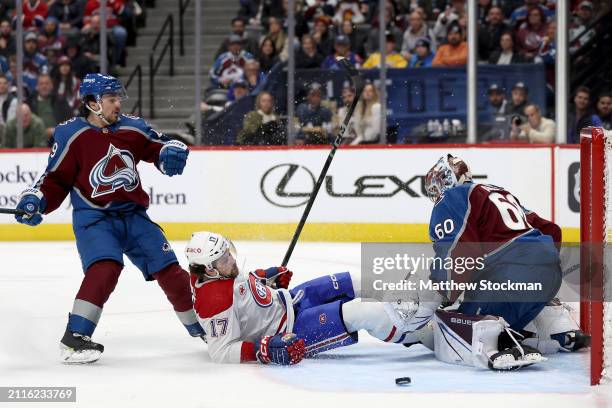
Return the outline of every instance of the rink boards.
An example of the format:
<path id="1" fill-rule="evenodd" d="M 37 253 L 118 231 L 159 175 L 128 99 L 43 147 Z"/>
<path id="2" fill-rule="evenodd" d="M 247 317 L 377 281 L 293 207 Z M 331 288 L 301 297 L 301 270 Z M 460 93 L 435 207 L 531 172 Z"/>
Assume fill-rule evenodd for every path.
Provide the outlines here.
<path id="1" fill-rule="evenodd" d="M 385 147 L 342 147 L 337 153 L 319 193 L 301 238 L 316 241 L 386 241 L 423 242 L 428 240 L 427 230 L 432 204 L 424 193 L 423 179 L 428 170 L 441 155 L 448 153 L 462 157 L 470 164 L 475 181 L 503 186 L 516 195 L 524 206 L 563 226 L 565 241 L 577 241 L 579 220 L 579 151 L 576 146 L 532 145 L 518 144 L 514 145 L 408 145 Z M 328 147 L 286 148 L 222 148 L 193 148 L 184 175 L 170 178 L 163 176 L 151 163 L 138 164 L 142 186 L 151 198 L 149 215 L 161 224 L 170 239 L 187 239 L 192 231 L 205 229 L 219 231 L 235 239 L 289 240 L 292 235 L 329 151 Z M 48 151 L 40 150 L 0 150 L 0 207 L 14 207 L 22 190 L 35 182 L 43 172 L 47 161 Z M 17 225 L 9 215 L 0 217 L 0 240 L 72 240 L 71 209 L 67 199 L 59 209 L 45 218 L 44 223 L 35 228 Z"/>

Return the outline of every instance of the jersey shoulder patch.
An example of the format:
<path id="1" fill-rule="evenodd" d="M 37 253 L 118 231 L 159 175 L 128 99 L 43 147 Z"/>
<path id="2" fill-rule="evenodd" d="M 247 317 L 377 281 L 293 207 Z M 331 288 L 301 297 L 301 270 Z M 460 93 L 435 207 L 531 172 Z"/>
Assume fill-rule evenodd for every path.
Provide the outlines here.
<path id="1" fill-rule="evenodd" d="M 66 143 L 70 139 L 75 136 L 77 136 L 90 127 L 86 121 L 79 117 L 75 117 L 63 122 L 56 126 L 53 137 L 56 142 L 62 143 Z"/>
<path id="2" fill-rule="evenodd" d="M 193 285 L 195 297 L 194 308 L 199 317 L 203 319 L 212 317 L 230 308 L 233 304 L 233 293 L 234 279 L 229 279 L 227 280 L 218 280 L 206 283 L 198 287 L 197 285 Z"/>

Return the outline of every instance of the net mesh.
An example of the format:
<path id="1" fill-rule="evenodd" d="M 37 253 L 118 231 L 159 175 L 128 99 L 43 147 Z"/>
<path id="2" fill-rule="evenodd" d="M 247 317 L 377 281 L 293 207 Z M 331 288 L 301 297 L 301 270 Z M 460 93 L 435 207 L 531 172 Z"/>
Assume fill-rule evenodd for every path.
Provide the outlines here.
<path id="1" fill-rule="evenodd" d="M 604 172 L 605 209 L 604 213 L 605 219 L 604 265 L 603 284 L 604 307 L 603 314 L 603 365 L 602 380 L 609 382 L 612 380 L 612 302 L 612 291 L 610 288 L 612 281 L 609 277 L 609 272 L 612 272 L 612 187 L 610 183 L 612 182 L 612 131 L 605 131 Z"/>

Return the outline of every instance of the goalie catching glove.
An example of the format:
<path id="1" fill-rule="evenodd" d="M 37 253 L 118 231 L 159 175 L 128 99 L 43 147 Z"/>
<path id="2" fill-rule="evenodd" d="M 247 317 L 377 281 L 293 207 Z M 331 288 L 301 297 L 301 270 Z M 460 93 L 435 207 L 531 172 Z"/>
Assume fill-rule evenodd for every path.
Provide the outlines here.
<path id="1" fill-rule="evenodd" d="M 306 351 L 304 339 L 299 339 L 295 334 L 291 333 L 272 336 L 264 336 L 259 342 L 255 344 L 256 356 L 259 361 L 264 364 L 293 365 L 299 363 L 303 358 Z"/>
<path id="2" fill-rule="evenodd" d="M 258 269 L 253 272 L 257 278 L 261 280 L 265 285 L 275 288 L 280 288 L 287 289 L 289 286 L 293 273 L 293 272 L 282 266 L 278 267 L 272 267 L 265 269 Z"/>
<path id="3" fill-rule="evenodd" d="M 164 144 L 160 151 L 158 167 L 163 174 L 171 177 L 178 174 L 178 175 L 182 174 L 186 163 L 189 152 L 187 145 L 177 140 L 170 140 Z"/>

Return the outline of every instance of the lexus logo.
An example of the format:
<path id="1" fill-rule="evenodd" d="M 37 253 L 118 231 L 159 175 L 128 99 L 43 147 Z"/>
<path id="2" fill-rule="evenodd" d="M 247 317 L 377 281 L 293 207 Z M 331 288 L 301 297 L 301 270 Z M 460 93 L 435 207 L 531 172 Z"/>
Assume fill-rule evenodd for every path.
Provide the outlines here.
<path id="1" fill-rule="evenodd" d="M 261 193 L 268 202 L 279 207 L 290 208 L 302 206 L 307 203 L 316 183 L 315 177 L 309 169 L 301 165 L 290 163 L 283 163 L 275 166 L 266 171 L 261 179 L 260 185 Z M 329 197 L 338 198 L 390 198 L 402 192 L 412 198 L 419 198 L 426 197 L 423 175 L 414 175 L 406 179 L 392 174 L 384 174 L 382 175 L 362 175 L 355 178 L 352 186 L 347 190 L 335 185 L 335 178 L 331 175 L 327 175 L 322 186 Z M 486 179 L 487 175 L 473 175 L 473 179 Z M 337 184 L 346 185 L 347 180 L 343 178 L 343 182 Z"/>
<path id="2" fill-rule="evenodd" d="M 289 208 L 298 207 L 306 204 L 315 186 L 315 178 L 311 171 L 306 167 L 295 164 L 286 163 L 275 166 L 266 171 L 263 176 L 260 183 L 260 189 L 265 199 L 272 204 L 281 207 Z M 307 191 L 290 191 L 293 185 L 308 186 Z"/>

